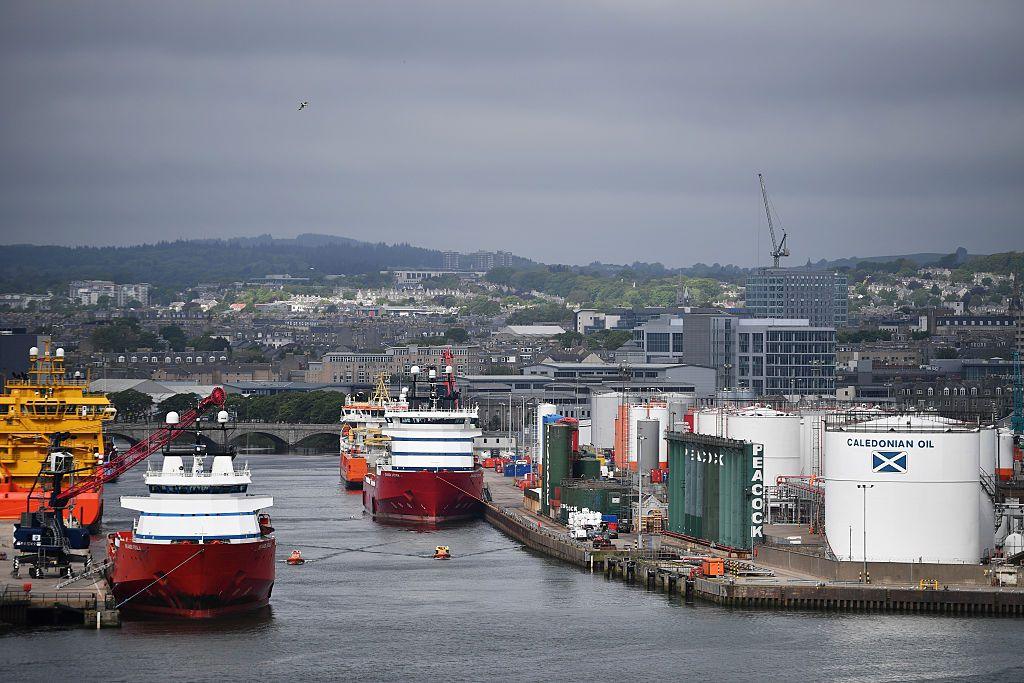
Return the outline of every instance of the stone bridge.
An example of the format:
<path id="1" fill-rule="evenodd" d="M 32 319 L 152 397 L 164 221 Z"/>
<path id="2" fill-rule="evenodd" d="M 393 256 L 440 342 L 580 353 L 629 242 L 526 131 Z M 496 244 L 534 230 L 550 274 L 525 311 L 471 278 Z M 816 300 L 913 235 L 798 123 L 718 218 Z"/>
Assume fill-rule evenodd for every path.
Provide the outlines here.
<path id="1" fill-rule="evenodd" d="M 228 423 L 225 429 L 229 444 L 244 445 L 248 436 L 257 435 L 265 437 L 273 443 L 277 451 L 282 452 L 295 447 L 301 447 L 302 443 L 313 436 L 326 435 L 338 438 L 340 434 L 340 423 L 318 424 L 249 422 Z M 104 431 L 108 436 L 119 436 L 133 443 L 143 439 L 157 430 L 167 428 L 163 423 L 124 423 L 114 422 L 105 424 Z M 203 422 L 201 426 L 203 439 L 221 444 L 223 437 L 221 428 L 214 422 Z M 187 434 L 178 439 L 190 438 Z"/>

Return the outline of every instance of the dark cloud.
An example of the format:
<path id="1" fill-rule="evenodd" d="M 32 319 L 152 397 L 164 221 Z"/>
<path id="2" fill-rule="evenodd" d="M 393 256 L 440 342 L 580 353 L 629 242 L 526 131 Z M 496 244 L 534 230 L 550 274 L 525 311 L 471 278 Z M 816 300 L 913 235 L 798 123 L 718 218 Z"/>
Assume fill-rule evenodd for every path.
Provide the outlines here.
<path id="1" fill-rule="evenodd" d="M 0 239 L 4 242 L 100 244 L 268 232 L 283 236 L 312 231 L 446 248 L 504 248 L 547 261 L 756 262 L 767 250 L 755 172 L 764 171 L 778 211 L 791 234 L 794 259 L 952 249 L 961 244 L 976 252 L 1024 248 L 1024 93 L 1021 3 L 781 3 L 378 2 L 359 3 L 5 3 L 0 6 L 0 82 L 6 105 L 0 129 Z"/>

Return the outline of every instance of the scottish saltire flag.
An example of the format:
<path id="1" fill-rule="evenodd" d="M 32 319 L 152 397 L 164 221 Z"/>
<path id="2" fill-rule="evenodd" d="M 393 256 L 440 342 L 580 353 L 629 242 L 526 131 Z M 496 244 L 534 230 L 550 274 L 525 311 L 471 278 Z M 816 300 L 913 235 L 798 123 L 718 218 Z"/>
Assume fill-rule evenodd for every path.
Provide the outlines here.
<path id="1" fill-rule="evenodd" d="M 905 451 L 872 451 L 872 471 L 876 473 L 906 473 L 908 465 L 908 453 Z"/>

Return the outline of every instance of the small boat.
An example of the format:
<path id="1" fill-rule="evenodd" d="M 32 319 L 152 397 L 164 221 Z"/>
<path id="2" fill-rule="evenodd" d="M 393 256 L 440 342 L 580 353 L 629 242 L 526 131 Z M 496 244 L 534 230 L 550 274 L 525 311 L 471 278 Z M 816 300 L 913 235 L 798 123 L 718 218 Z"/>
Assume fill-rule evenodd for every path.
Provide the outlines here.
<path id="1" fill-rule="evenodd" d="M 306 561 L 299 550 L 293 550 L 289 557 L 286 559 L 287 564 L 292 565 L 303 565 Z"/>
<path id="2" fill-rule="evenodd" d="M 443 560 L 447 560 L 451 558 L 450 548 L 447 546 L 436 546 L 434 554 L 432 559 Z"/>

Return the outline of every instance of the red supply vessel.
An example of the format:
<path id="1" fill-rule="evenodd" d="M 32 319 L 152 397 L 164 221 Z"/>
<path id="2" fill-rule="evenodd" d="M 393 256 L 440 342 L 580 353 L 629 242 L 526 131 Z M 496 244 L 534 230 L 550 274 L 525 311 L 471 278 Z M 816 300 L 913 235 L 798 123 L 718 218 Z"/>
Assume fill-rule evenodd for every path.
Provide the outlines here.
<path id="1" fill-rule="evenodd" d="M 260 512 L 273 505 L 272 497 L 247 494 L 252 480 L 248 465 L 236 469 L 232 450 L 209 452 L 197 437 L 196 444 L 187 448 L 166 447 L 161 466 L 144 473 L 149 496 L 122 496 L 121 506 L 141 512 L 132 531 L 121 531 L 108 535 L 108 555 L 112 563 L 108 576 L 117 604 L 125 611 L 193 618 L 208 618 L 259 609 L 268 605 L 275 579 L 275 540 L 269 516 Z M 227 414 L 222 411 L 217 420 L 226 422 Z M 172 412 L 167 421 L 171 424 L 178 419 Z M 205 461 L 212 456 L 209 468 Z"/>
<path id="2" fill-rule="evenodd" d="M 483 472 L 474 459 L 473 440 L 482 433 L 478 426 L 478 409 L 459 407 L 459 395 L 456 388 L 450 350 L 444 352 L 445 367 L 440 372 L 435 368 L 428 369 L 429 397 L 421 401 L 417 397 L 415 383 L 420 368 L 412 367 L 414 381 L 408 403 L 385 411 L 386 423 L 382 431 L 389 443 L 389 451 L 365 476 L 363 486 L 363 502 L 365 509 L 377 519 L 417 523 L 439 523 L 478 517 L 482 511 L 483 489 Z"/>

